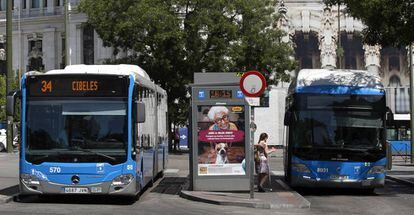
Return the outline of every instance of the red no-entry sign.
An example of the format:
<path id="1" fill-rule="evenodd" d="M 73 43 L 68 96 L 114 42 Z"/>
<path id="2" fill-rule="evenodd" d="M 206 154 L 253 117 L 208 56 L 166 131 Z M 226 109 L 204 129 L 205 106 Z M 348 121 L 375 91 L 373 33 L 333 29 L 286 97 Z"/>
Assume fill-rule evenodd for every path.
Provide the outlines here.
<path id="1" fill-rule="evenodd" d="M 240 82 L 240 88 L 244 95 L 248 97 L 258 97 L 262 95 L 266 88 L 266 82 L 265 78 L 260 72 L 256 71 L 248 71 L 242 75 Z"/>

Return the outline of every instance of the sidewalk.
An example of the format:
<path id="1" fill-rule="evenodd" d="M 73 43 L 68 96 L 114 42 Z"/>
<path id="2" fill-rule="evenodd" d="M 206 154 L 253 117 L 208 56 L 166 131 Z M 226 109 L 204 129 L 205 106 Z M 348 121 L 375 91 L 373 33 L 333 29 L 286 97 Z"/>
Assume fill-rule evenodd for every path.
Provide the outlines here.
<path id="1" fill-rule="evenodd" d="M 254 194 L 254 199 L 250 199 L 250 195 L 249 192 L 242 193 L 240 192 L 235 193 L 229 192 L 212 192 L 194 191 L 182 190 L 180 194 L 181 197 L 191 200 L 220 205 L 227 205 L 247 207 L 267 209 L 282 208 L 309 208 L 311 203 L 295 191 L 290 189 L 283 181 L 283 156 L 282 150 L 277 150 L 279 151 L 270 157 L 270 164 L 272 176 L 270 185 L 272 190 L 271 192 L 261 193 L 258 192 L 256 187 Z M 269 184 L 265 187 L 269 188 Z"/>
<path id="2" fill-rule="evenodd" d="M 387 172 L 387 178 L 407 185 L 409 186 L 413 186 L 414 188 L 414 165 L 409 163 L 409 161 L 407 162 L 398 158 L 393 160 L 392 169 L 388 171 Z"/>
<path id="3" fill-rule="evenodd" d="M 4 203 L 8 202 L 12 200 L 14 195 L 18 193 L 18 167 L 19 163 L 18 154 L 14 153 L 12 154 L 4 153 L 0 153 L 0 203 Z"/>

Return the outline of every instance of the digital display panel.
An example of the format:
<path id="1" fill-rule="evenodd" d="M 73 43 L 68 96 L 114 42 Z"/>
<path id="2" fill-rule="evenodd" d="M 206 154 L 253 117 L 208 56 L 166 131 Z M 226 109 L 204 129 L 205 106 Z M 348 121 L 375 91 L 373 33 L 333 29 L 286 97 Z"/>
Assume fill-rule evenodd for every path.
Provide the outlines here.
<path id="1" fill-rule="evenodd" d="M 230 90 L 210 90 L 210 97 L 211 99 L 224 98 L 232 98 L 232 91 Z"/>
<path id="2" fill-rule="evenodd" d="M 76 96 L 94 96 L 101 97 L 99 96 L 110 97 L 112 96 L 117 97 L 126 97 L 128 92 L 128 78 L 120 76 L 110 76 L 88 75 L 65 76 L 41 75 L 37 76 L 29 76 L 27 80 L 28 96 L 56 96 L 54 97 L 61 96 L 69 97 Z"/>

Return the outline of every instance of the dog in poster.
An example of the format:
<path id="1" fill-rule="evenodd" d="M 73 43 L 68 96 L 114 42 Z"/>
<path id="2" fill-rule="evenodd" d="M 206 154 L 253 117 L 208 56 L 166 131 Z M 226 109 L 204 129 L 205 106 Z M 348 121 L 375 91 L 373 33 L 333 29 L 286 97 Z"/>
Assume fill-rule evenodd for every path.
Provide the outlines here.
<path id="1" fill-rule="evenodd" d="M 228 148 L 228 144 L 226 143 L 217 143 L 215 146 L 216 156 L 216 160 L 215 164 L 225 164 L 229 163 L 227 155 Z"/>

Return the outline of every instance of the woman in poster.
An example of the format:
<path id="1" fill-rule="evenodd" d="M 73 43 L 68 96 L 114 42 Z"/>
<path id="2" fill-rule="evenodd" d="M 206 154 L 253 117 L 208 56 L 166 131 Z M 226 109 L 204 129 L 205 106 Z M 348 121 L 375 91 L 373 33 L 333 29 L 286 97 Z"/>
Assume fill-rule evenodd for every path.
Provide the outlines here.
<path id="1" fill-rule="evenodd" d="M 229 121 L 229 115 L 228 117 L 229 111 L 225 106 L 214 106 L 212 107 L 211 107 L 208 113 L 208 117 L 211 118 L 209 119 L 215 123 L 209 127 L 209 130 L 238 130 L 237 126 L 233 123 Z"/>

